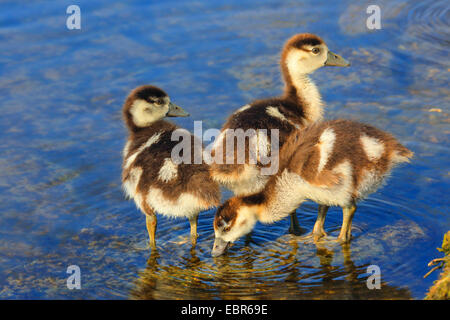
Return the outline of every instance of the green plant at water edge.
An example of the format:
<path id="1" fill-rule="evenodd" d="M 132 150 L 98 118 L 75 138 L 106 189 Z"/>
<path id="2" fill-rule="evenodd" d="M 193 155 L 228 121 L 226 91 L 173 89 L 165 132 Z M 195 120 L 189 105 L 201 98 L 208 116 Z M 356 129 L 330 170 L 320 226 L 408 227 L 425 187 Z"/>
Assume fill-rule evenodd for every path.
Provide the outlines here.
<path id="1" fill-rule="evenodd" d="M 450 230 L 444 236 L 443 242 L 441 248 L 437 248 L 437 250 L 444 253 L 445 257 L 432 260 L 427 266 L 436 266 L 428 272 L 424 277 L 425 278 L 435 270 L 442 268 L 444 268 L 438 280 L 435 281 L 433 285 L 429 290 L 425 298 L 427 300 L 450 300 Z"/>

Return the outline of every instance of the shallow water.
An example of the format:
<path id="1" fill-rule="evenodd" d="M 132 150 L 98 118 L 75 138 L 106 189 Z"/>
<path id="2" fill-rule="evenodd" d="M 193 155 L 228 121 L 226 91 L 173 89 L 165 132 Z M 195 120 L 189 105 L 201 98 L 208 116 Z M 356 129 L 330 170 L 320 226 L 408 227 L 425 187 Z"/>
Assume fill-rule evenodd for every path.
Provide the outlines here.
<path id="1" fill-rule="evenodd" d="M 429 261 L 439 255 L 436 249 L 450 226 L 449 203 L 449 71 L 450 11 L 448 1 L 378 1 L 382 15 L 382 30 L 370 31 L 365 27 L 366 9 L 372 1 L 340 1 L 330 5 L 328 1 L 199 1 L 131 1 L 127 4 L 108 1 L 79 1 L 82 13 L 82 29 L 69 31 L 65 26 L 67 3 L 6 1 L 0 4 L 0 135 L 0 298 L 117 299 L 166 298 L 369 299 L 422 298 L 438 273 L 423 279 Z M 193 251 L 189 244 L 188 221 L 160 218 L 157 232 L 158 250 L 150 253 L 145 244 L 147 237 L 143 216 L 130 201 L 125 200 L 120 186 L 121 154 L 126 132 L 121 121 L 120 108 L 128 91 L 139 84 L 152 83 L 164 88 L 176 102 L 191 113 L 191 118 L 174 120 L 182 126 L 192 130 L 194 120 L 203 120 L 203 128 L 219 127 L 232 111 L 254 99 L 279 94 L 282 88 L 278 66 L 279 52 L 284 41 L 297 32 L 311 32 L 322 36 L 332 50 L 351 61 L 351 68 L 323 68 L 313 75 L 327 104 L 326 118 L 344 117 L 367 122 L 389 131 L 416 154 L 412 163 L 397 169 L 385 187 L 360 204 L 354 220 L 353 241 L 345 248 L 328 241 L 319 247 L 288 234 L 289 219 L 270 226 L 258 225 L 251 240 L 240 239 L 224 257 L 212 258 L 209 253 L 213 242 L 212 211 L 203 213 L 199 221 L 199 244 Z M 316 204 L 307 203 L 298 210 L 301 226 L 310 232 L 315 220 Z M 374 264 L 381 268 L 382 290 L 367 290 L 367 266 Z M 74 264 L 81 268 L 82 290 L 67 290 L 67 267 Z M 334 207 L 328 214 L 325 229 L 332 236 L 337 236 L 342 214 Z"/>

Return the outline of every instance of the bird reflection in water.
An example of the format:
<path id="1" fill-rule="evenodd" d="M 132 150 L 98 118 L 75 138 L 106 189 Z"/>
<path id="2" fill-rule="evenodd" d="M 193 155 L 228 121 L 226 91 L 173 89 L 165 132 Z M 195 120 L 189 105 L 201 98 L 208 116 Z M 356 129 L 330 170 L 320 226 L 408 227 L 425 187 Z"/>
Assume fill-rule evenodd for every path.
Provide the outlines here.
<path id="1" fill-rule="evenodd" d="M 290 235 L 288 241 L 276 249 L 268 248 L 263 253 L 250 246 L 246 246 L 239 250 L 240 257 L 229 255 L 213 258 L 200 259 L 197 254 L 204 256 L 201 248 L 192 249 L 185 255 L 181 256 L 176 264 L 157 250 L 152 250 L 145 269 L 141 272 L 129 296 L 133 299 L 412 299 L 409 290 L 381 282 L 381 289 L 369 290 L 367 286 L 367 268 L 370 264 L 355 265 L 351 257 L 350 244 L 339 245 L 322 242 L 311 246 L 311 250 L 305 254 L 305 244 Z M 343 259 L 343 262 L 333 264 L 333 260 Z"/>

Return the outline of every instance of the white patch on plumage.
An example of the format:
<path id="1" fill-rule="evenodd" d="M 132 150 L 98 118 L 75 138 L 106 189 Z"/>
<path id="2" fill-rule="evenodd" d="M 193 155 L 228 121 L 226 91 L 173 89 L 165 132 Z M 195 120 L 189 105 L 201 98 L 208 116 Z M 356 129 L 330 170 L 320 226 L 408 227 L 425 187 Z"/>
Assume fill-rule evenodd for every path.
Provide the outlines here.
<path id="1" fill-rule="evenodd" d="M 246 110 L 250 108 L 252 106 L 248 104 L 245 105 L 235 111 L 234 114 L 237 114 Z"/>
<path id="2" fill-rule="evenodd" d="M 347 159 L 333 168 L 332 171 L 341 175 L 341 179 L 340 183 L 331 187 L 323 186 L 314 186 L 305 181 L 300 189 L 300 191 L 306 198 L 318 203 L 330 206 L 339 206 L 344 207 L 350 204 L 352 199 L 352 194 L 354 189 L 353 182 L 353 169 L 349 161 Z"/>
<path id="3" fill-rule="evenodd" d="M 271 116 L 279 119 L 283 121 L 288 121 L 288 119 L 281 113 L 277 107 L 270 106 L 266 108 L 266 113 Z"/>
<path id="4" fill-rule="evenodd" d="M 136 189 L 143 171 L 141 167 L 135 167 L 130 170 L 128 178 L 123 182 L 123 188 L 128 198 L 132 199 L 135 197 L 136 193 Z"/>
<path id="5" fill-rule="evenodd" d="M 409 163 L 410 161 L 409 157 L 407 157 L 403 155 L 402 156 L 398 150 L 394 151 L 392 157 L 391 156 L 392 165 L 394 165 L 400 163 L 405 163 L 403 162 Z"/>
<path id="6" fill-rule="evenodd" d="M 201 211 L 206 210 L 214 206 L 210 205 L 203 200 L 189 193 L 181 193 L 176 200 L 166 199 L 163 194 L 162 190 L 152 187 L 151 186 L 145 198 L 148 205 L 158 213 L 171 217 L 192 217 L 196 215 Z"/>
<path id="7" fill-rule="evenodd" d="M 333 151 L 334 144 L 336 139 L 336 136 L 334 132 L 331 128 L 326 128 L 322 133 L 320 137 L 318 147 L 319 145 L 320 154 L 320 158 L 318 168 L 318 173 L 319 171 L 320 173 L 327 163 L 330 156 Z"/>
<path id="8" fill-rule="evenodd" d="M 270 106 L 266 108 L 266 113 L 270 116 L 280 119 L 280 120 L 289 122 L 289 123 L 297 128 L 300 128 L 300 126 L 287 118 L 280 112 L 278 108 L 271 106 Z"/>
<path id="9" fill-rule="evenodd" d="M 172 180 L 177 178 L 178 174 L 178 165 L 174 164 L 170 158 L 165 158 L 162 166 L 159 171 L 158 179 L 164 182 L 168 182 Z"/>
<path id="10" fill-rule="evenodd" d="M 386 174 L 381 174 L 377 172 L 374 170 L 364 170 L 358 186 L 356 194 L 359 199 L 362 199 L 374 192 L 382 185 L 385 180 L 386 176 Z"/>
<path id="11" fill-rule="evenodd" d="M 365 152 L 367 156 L 370 161 L 375 161 L 379 159 L 383 154 L 385 149 L 384 145 L 380 140 L 366 135 L 362 135 L 360 138 L 361 143 Z"/>
<path id="12" fill-rule="evenodd" d="M 128 140 L 125 145 L 122 153 L 124 159 L 128 156 L 129 152 L 129 149 L 131 145 L 131 140 Z"/>
<path id="13" fill-rule="evenodd" d="M 145 213 L 143 202 L 143 197 L 141 193 L 137 192 L 136 192 L 134 196 L 134 200 L 137 207 L 140 210 L 144 213 Z"/>
<path id="14" fill-rule="evenodd" d="M 126 159 L 126 162 L 124 168 L 125 169 L 129 168 L 129 167 L 135 160 L 138 155 L 145 149 L 149 147 L 153 144 L 158 142 L 162 133 L 163 132 L 159 132 L 153 135 L 142 145 L 132 154 Z"/>
<path id="15" fill-rule="evenodd" d="M 165 117 L 168 112 L 169 108 L 168 103 L 168 99 L 166 99 L 166 104 L 159 106 L 155 106 L 150 104 L 146 101 L 141 99 L 136 99 L 133 103 L 130 109 L 130 113 L 131 113 L 134 124 L 139 127 L 144 127 L 148 126 L 152 123 L 161 119 Z"/>
<path id="16" fill-rule="evenodd" d="M 244 169 L 239 175 L 233 174 L 225 174 L 214 172 L 213 171 L 212 176 L 213 180 L 217 182 L 233 192 L 234 194 L 239 196 L 248 195 L 259 192 L 263 190 L 270 176 L 266 175 L 261 175 L 261 171 L 257 166 L 245 164 Z"/>

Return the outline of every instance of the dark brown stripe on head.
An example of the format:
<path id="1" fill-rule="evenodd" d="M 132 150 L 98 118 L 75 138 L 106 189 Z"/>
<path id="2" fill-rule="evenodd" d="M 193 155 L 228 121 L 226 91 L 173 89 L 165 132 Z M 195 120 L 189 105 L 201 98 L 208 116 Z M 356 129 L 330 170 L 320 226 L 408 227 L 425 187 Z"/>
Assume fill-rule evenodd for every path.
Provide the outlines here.
<path id="1" fill-rule="evenodd" d="M 216 213 L 215 219 L 214 222 L 215 228 L 222 228 L 225 224 L 229 227 L 233 226 L 236 220 L 237 216 L 237 210 L 239 206 L 240 203 L 236 197 L 229 199 L 219 207 Z"/>
<path id="2" fill-rule="evenodd" d="M 285 49 L 292 47 L 299 49 L 302 49 L 304 45 L 314 46 L 319 45 L 323 43 L 323 40 L 317 36 L 312 34 L 299 34 L 294 36 L 289 39 L 285 46 Z"/>
<path id="3" fill-rule="evenodd" d="M 145 100 L 150 97 L 160 98 L 162 97 L 166 97 L 167 95 L 163 90 L 157 87 L 150 85 L 145 85 L 134 89 L 129 96 L 135 99 L 141 99 Z"/>

